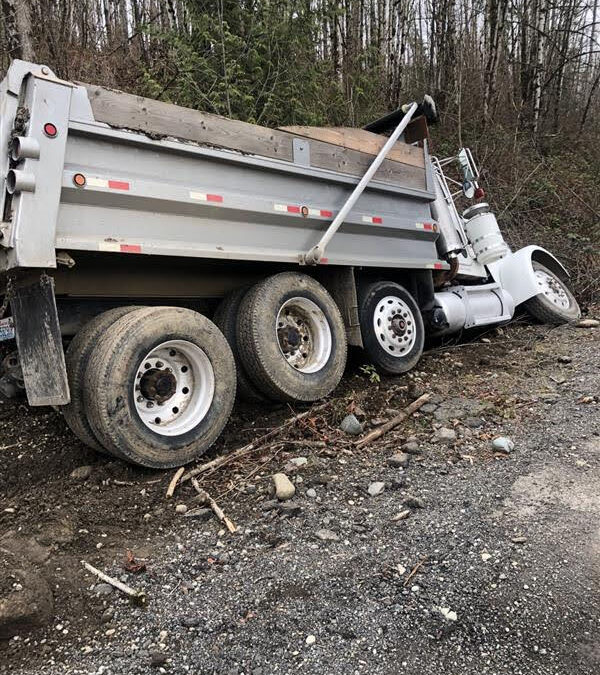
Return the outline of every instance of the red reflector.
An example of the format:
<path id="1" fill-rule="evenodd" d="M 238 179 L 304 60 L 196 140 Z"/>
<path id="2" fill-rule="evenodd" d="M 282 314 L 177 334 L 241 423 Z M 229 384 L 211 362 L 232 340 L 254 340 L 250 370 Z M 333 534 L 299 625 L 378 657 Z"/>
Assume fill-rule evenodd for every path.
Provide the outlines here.
<path id="1" fill-rule="evenodd" d="M 121 244 L 120 246 L 120 250 L 121 252 L 132 253 L 141 253 L 141 246 L 139 245 L 127 244 Z"/>
<path id="2" fill-rule="evenodd" d="M 328 264 L 329 260 L 328 258 L 324 257 L 320 259 L 320 263 L 323 264 Z"/>
<path id="3" fill-rule="evenodd" d="M 57 128 L 53 123 L 47 122 L 49 123 L 45 123 L 43 128 L 44 132 L 48 137 L 53 138 L 57 136 L 58 132 Z"/>
<path id="4" fill-rule="evenodd" d="M 434 268 L 437 269 L 443 269 L 443 264 L 441 263 L 434 263 Z"/>
<path id="5" fill-rule="evenodd" d="M 479 187 L 475 189 L 474 196 L 476 199 L 480 199 L 484 197 L 485 197 L 485 192 L 483 188 Z"/>
<path id="6" fill-rule="evenodd" d="M 86 179 L 84 175 L 80 173 L 76 173 L 75 175 L 74 173 L 73 180 L 74 184 L 78 187 L 84 187 L 86 184 Z"/>
<path id="7" fill-rule="evenodd" d="M 434 230 L 433 229 L 433 224 L 429 223 L 424 223 L 424 229 L 430 231 Z"/>
<path id="8" fill-rule="evenodd" d="M 380 217 L 373 217 L 372 220 L 373 223 L 376 224 L 381 224 L 382 222 L 382 218 Z"/>
<path id="9" fill-rule="evenodd" d="M 221 195 L 211 194 L 207 194 L 206 197 L 207 201 L 215 202 L 219 202 L 219 203 L 223 202 L 223 198 Z"/>
<path id="10" fill-rule="evenodd" d="M 109 180 L 108 182 L 108 186 L 110 189 L 123 190 L 129 190 L 130 186 L 128 182 Z"/>
<path id="11" fill-rule="evenodd" d="M 331 211 L 325 210 L 320 210 L 320 215 L 323 217 L 332 217 L 333 215 Z"/>
<path id="12" fill-rule="evenodd" d="M 300 207 L 298 206 L 288 205 L 287 207 L 287 211 L 293 213 L 300 213 Z"/>

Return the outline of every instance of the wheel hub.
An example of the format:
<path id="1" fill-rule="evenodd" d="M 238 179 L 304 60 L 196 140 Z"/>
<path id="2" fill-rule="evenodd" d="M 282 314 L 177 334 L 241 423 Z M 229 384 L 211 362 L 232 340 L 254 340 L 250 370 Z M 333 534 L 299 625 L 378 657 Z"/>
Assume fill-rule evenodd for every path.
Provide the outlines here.
<path id="1" fill-rule="evenodd" d="M 170 368 L 164 369 L 153 368 L 145 372 L 141 379 L 139 384 L 141 393 L 146 399 L 162 404 L 168 400 L 175 394 L 177 386 L 177 381 Z"/>
<path id="2" fill-rule="evenodd" d="M 276 331 L 279 348 L 283 356 L 291 367 L 297 370 L 307 373 L 315 372 L 321 369 L 327 362 L 331 353 L 332 345 L 331 331 L 325 315 L 318 305 L 309 299 L 301 297 L 296 297 L 288 300 L 284 303 L 278 313 L 276 321 Z"/>
<path id="3" fill-rule="evenodd" d="M 401 298 L 394 296 L 385 296 L 377 303 L 373 316 L 373 328 L 378 342 L 388 355 L 398 358 L 406 355 L 413 347 L 416 341 L 417 334 L 415 318 L 409 305 Z"/>
<path id="4" fill-rule="evenodd" d="M 540 292 L 544 294 L 554 305 L 563 309 L 568 309 L 571 303 L 567 294 L 561 282 L 556 278 L 543 270 L 537 269 L 535 274 Z"/>

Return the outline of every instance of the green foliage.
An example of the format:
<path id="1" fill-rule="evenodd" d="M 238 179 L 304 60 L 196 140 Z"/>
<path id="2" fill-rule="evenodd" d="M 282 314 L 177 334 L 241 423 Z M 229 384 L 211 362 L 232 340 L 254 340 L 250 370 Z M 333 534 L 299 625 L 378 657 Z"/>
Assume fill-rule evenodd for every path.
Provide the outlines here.
<path id="1" fill-rule="evenodd" d="M 359 369 L 362 374 L 373 384 L 380 384 L 381 380 L 380 376 L 373 364 L 363 364 Z"/>

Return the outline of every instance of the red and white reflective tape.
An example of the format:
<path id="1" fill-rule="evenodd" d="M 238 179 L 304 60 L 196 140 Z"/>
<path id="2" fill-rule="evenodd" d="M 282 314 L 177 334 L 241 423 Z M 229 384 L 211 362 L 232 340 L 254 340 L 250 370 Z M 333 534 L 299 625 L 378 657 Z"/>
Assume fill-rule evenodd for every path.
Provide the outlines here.
<path id="1" fill-rule="evenodd" d="M 190 191 L 189 196 L 192 199 L 199 201 L 203 201 L 217 203 L 223 203 L 223 196 L 217 194 L 205 193 Z"/>
<path id="2" fill-rule="evenodd" d="M 444 267 L 443 263 L 439 262 L 434 262 L 436 263 L 431 263 L 426 265 L 426 268 L 430 269 L 434 269 L 439 270 L 444 268 Z"/>
<path id="3" fill-rule="evenodd" d="M 362 216 L 362 221 L 367 223 L 374 224 L 382 224 L 383 220 L 383 218 L 382 217 L 372 216 Z"/>
<path id="4" fill-rule="evenodd" d="M 427 223 L 416 223 L 415 226 L 417 229 L 421 229 L 427 231 L 434 231 L 434 225 L 433 223 L 429 223 L 425 222 Z"/>
<path id="5" fill-rule="evenodd" d="M 110 179 L 106 179 L 94 177 L 86 177 L 86 185 L 90 187 L 98 187 L 108 189 L 128 191 L 130 190 L 130 183 L 125 181 L 116 180 Z"/>
<path id="6" fill-rule="evenodd" d="M 279 212 L 299 214 L 306 216 L 311 216 L 329 218 L 333 217 L 333 212 L 329 210 L 324 209 L 310 208 L 305 206 L 282 204 L 276 204 L 273 205 L 273 209 Z"/>
<path id="7" fill-rule="evenodd" d="M 142 246 L 138 244 L 127 244 L 114 241 L 101 241 L 98 245 L 98 250 L 106 252 L 138 253 L 142 253 Z"/>

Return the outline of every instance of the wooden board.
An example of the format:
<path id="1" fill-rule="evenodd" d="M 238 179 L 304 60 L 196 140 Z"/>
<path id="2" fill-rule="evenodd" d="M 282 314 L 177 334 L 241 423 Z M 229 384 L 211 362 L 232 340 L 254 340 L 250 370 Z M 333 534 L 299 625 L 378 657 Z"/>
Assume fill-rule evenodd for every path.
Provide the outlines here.
<path id="1" fill-rule="evenodd" d="M 168 136 L 260 156 L 293 162 L 293 140 L 296 135 L 288 131 L 272 129 L 118 91 L 92 85 L 82 84 L 86 87 L 95 120 L 114 127 L 139 131 L 158 138 Z M 312 167 L 326 169 L 355 176 L 363 176 L 373 159 L 373 154 L 354 147 L 348 147 L 325 140 L 310 139 L 310 158 Z M 374 179 L 397 185 L 424 190 L 426 184 L 422 149 L 405 146 L 408 151 L 402 155 L 407 161 L 384 160 Z M 350 131 L 365 133 L 379 141 L 382 137 L 352 128 Z"/>
<path id="2" fill-rule="evenodd" d="M 387 140 L 387 137 L 357 128 L 345 127 L 320 127 L 298 126 L 288 126 L 279 128 L 295 135 L 313 139 L 363 152 L 370 155 L 377 155 Z M 397 142 L 389 153 L 387 159 L 421 168 L 425 167 L 423 149 L 411 146 L 403 142 Z"/>

